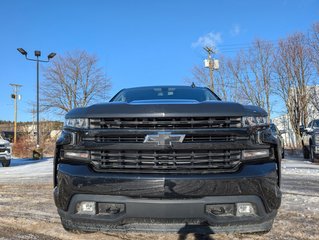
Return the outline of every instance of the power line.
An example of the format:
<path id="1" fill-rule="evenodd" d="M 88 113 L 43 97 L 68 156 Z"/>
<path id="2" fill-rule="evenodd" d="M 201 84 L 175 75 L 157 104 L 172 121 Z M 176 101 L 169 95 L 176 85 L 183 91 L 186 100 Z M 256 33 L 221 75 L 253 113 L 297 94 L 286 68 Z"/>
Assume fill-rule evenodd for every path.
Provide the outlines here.
<path id="1" fill-rule="evenodd" d="M 257 42 L 255 41 L 251 41 L 253 42 L 245 43 L 241 43 L 225 44 L 219 44 L 220 48 L 225 48 L 242 47 L 251 46 L 255 44 Z M 263 40 L 259 39 L 261 40 L 257 40 L 262 43 L 268 43 L 275 44 L 279 41 L 277 40 Z"/>

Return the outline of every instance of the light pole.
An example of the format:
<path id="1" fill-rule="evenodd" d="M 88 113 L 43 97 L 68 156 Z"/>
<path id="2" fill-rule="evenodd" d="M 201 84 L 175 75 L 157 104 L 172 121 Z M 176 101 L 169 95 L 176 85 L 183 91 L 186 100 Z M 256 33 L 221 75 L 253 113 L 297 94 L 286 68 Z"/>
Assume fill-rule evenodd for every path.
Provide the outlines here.
<path id="1" fill-rule="evenodd" d="M 50 61 L 56 54 L 57 53 L 51 53 L 46 57 L 49 59 L 45 60 L 40 60 L 39 58 L 41 55 L 41 51 L 37 50 L 34 52 L 36 59 L 28 58 L 27 56 L 27 52 L 22 48 L 18 48 L 17 50 L 23 55 L 24 55 L 27 60 L 33 61 L 37 62 L 37 143 L 36 147 L 38 150 L 40 146 L 39 145 L 40 141 L 39 136 L 39 99 L 39 62 L 43 62 L 46 63 Z"/>

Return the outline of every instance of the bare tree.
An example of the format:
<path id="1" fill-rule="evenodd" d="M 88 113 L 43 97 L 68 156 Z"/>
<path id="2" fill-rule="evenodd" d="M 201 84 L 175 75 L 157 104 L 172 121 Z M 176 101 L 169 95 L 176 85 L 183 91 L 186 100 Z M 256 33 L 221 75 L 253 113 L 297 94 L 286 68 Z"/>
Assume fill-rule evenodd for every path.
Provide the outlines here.
<path id="1" fill-rule="evenodd" d="M 219 59 L 220 65 L 219 63 L 219 68 L 216 72 L 215 77 L 215 85 L 218 93 L 224 100 L 237 102 L 241 99 L 239 97 L 240 93 L 238 90 L 237 84 L 238 83 L 233 81 L 232 77 L 232 73 L 229 67 L 229 64 L 231 60 L 223 56 L 222 55 Z"/>
<path id="2" fill-rule="evenodd" d="M 43 84 L 42 91 L 42 105 L 47 110 L 51 110 L 59 114 L 63 114 L 74 108 L 87 106 L 87 105 L 99 100 L 104 100 L 111 86 L 110 79 L 107 78 L 102 68 L 98 66 L 98 60 L 96 56 L 89 54 L 85 51 L 68 52 L 65 56 L 60 56 L 55 59 L 50 67 L 45 70 L 45 77 L 46 79 Z"/>
<path id="3" fill-rule="evenodd" d="M 272 92 L 271 76 L 272 70 L 273 49 L 273 45 L 266 41 L 259 40 L 255 40 L 250 48 L 246 51 L 240 51 L 235 58 L 228 62 L 228 66 L 232 73 L 232 79 L 237 85 L 238 92 L 240 93 L 239 97 L 240 102 L 259 106 L 265 109 L 268 113 L 268 117 L 270 120 L 271 108 L 271 104 L 270 99 Z"/>
<path id="4" fill-rule="evenodd" d="M 256 81 L 252 76 L 250 69 L 248 54 L 242 51 L 237 54 L 235 58 L 228 62 L 228 66 L 231 71 L 233 80 L 237 84 L 237 88 L 239 93 L 239 101 L 245 104 L 251 104 L 259 106 L 264 108 L 265 104 L 264 99 L 262 93 L 262 87 L 258 78 Z"/>
<path id="5" fill-rule="evenodd" d="M 309 42 L 308 42 L 311 49 L 311 59 L 317 72 L 318 75 L 319 73 L 319 22 L 313 25 L 310 31 Z"/>
<path id="6" fill-rule="evenodd" d="M 256 85 L 258 90 L 261 90 L 260 95 L 262 99 L 263 107 L 267 110 L 269 121 L 271 114 L 271 108 L 270 97 L 273 91 L 272 76 L 273 69 L 272 71 L 273 63 L 273 44 L 269 42 L 260 40 L 255 40 L 252 46 L 249 50 L 249 62 L 250 68 L 252 72 L 252 76 L 255 80 Z"/>
<path id="7" fill-rule="evenodd" d="M 266 109 L 270 118 L 271 107 L 270 98 L 272 91 L 271 83 L 272 61 L 272 57 L 273 47 L 271 43 L 264 41 L 256 40 L 248 51 L 244 52 L 244 51 L 239 52 L 235 58 L 230 58 L 220 57 L 220 69 L 214 72 L 215 91 L 222 99 L 227 100 L 240 102 L 244 104 L 251 104 L 259 106 Z M 209 86 L 210 82 L 210 78 L 207 70 L 203 67 L 194 66 L 192 73 L 193 77 L 188 81 L 192 80 L 202 85 Z"/>
<path id="8" fill-rule="evenodd" d="M 311 60 L 317 75 L 318 77 L 319 75 L 319 22 L 313 25 L 310 31 L 308 42 L 310 48 L 311 56 Z M 317 85 L 318 81 L 314 81 L 313 87 L 311 87 L 311 94 L 310 92 L 311 97 L 310 100 L 314 109 L 318 112 L 319 112 L 319 87 L 315 85 Z"/>
<path id="9" fill-rule="evenodd" d="M 307 121 L 307 109 L 309 101 L 309 94 L 307 86 L 309 82 L 312 70 L 310 55 L 310 50 L 307 45 L 307 41 L 306 36 L 302 33 L 297 33 L 290 36 L 287 39 L 279 41 L 277 53 L 274 63 L 274 67 L 278 81 L 278 85 L 277 92 L 285 103 L 290 121 L 293 129 L 297 137 L 298 142 L 300 145 L 300 124 L 306 125 Z"/>

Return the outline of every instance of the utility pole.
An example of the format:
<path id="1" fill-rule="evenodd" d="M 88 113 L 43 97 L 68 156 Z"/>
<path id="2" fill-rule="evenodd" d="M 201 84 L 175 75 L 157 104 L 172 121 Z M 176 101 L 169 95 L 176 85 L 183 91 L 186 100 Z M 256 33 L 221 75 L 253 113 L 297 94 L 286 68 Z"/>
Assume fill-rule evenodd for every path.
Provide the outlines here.
<path id="1" fill-rule="evenodd" d="M 17 116 L 18 108 L 17 101 L 20 100 L 20 95 L 18 95 L 18 91 L 21 86 L 22 88 L 22 85 L 16 84 L 9 84 L 14 88 L 14 92 L 15 93 L 11 94 L 11 96 L 14 100 L 14 145 L 17 141 Z"/>
<path id="2" fill-rule="evenodd" d="M 210 80 L 209 88 L 214 92 L 214 78 L 213 71 L 219 69 L 219 64 L 218 60 L 214 59 L 212 59 L 212 54 L 215 54 L 215 52 L 212 47 L 205 46 L 204 49 L 207 53 L 208 54 L 208 58 L 204 60 L 205 67 L 208 68 L 209 68 L 209 72 Z"/>

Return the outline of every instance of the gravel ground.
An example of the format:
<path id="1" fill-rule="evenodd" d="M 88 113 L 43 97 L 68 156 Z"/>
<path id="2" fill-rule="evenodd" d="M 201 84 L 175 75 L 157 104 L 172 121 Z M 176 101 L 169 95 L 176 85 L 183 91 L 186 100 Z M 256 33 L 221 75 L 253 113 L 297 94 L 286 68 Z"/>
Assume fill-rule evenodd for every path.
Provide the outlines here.
<path id="1" fill-rule="evenodd" d="M 0 168 L 0 240 L 17 239 L 31 240 L 46 239 L 50 240 L 59 239 L 86 239 L 98 240 L 105 239 L 150 239 L 159 240 L 218 239 L 294 239 L 319 239 L 319 166 L 311 163 L 301 158 L 296 158 L 290 157 L 283 160 L 283 184 L 282 188 L 283 194 L 282 205 L 277 216 L 272 230 L 268 233 L 263 235 L 251 234 L 227 234 L 199 235 L 190 234 L 186 235 L 181 235 L 169 233 L 109 233 L 75 234 L 66 232 L 62 227 L 52 197 L 52 159 L 46 159 L 39 161 L 17 159 L 13 160 L 11 168 Z"/>

